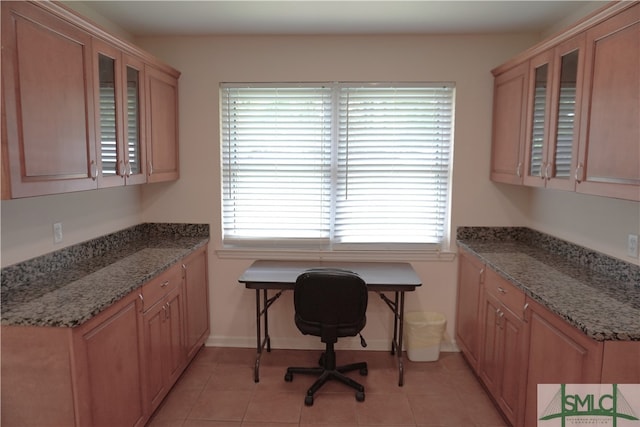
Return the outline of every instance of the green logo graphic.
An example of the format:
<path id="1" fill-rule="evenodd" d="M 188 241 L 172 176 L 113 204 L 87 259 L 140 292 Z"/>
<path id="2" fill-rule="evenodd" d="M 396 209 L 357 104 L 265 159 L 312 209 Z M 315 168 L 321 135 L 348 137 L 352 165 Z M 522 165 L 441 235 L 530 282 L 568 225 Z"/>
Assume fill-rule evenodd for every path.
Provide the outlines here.
<path id="1" fill-rule="evenodd" d="M 566 384 L 561 384 L 560 388 L 548 404 L 539 420 L 544 421 L 560 418 L 562 427 L 565 427 L 567 418 L 574 417 L 580 418 L 580 423 L 588 423 L 595 417 L 606 417 L 611 418 L 612 426 L 617 427 L 617 419 L 622 419 L 635 421 L 639 420 L 628 402 L 618 388 L 617 384 L 612 384 L 612 390 L 611 394 L 605 394 L 597 395 L 592 393 L 577 394 L 568 394 L 566 390 Z"/>

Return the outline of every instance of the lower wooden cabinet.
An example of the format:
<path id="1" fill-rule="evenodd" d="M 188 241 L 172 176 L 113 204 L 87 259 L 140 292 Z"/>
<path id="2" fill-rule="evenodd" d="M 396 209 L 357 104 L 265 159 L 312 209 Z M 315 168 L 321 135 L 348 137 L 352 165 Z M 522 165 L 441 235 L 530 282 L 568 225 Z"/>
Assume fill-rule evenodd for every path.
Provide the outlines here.
<path id="1" fill-rule="evenodd" d="M 537 384 L 584 383 L 600 383 L 601 379 L 603 348 L 603 343 L 591 339 L 533 300 L 528 300 L 527 318 L 529 333 L 529 349 L 527 375 L 527 386 L 525 410 L 525 426 L 536 425 L 537 421 Z"/>
<path id="2" fill-rule="evenodd" d="M 640 341 L 595 341 L 525 294 L 468 251 L 461 250 L 459 260 L 459 273 L 456 336 L 464 356 L 510 424 L 517 427 L 537 426 L 537 389 L 539 384 L 609 383 L 640 383 Z"/>
<path id="3" fill-rule="evenodd" d="M 183 338 L 183 327 L 184 323 L 183 308 L 182 273 L 179 266 L 176 265 L 142 287 L 142 293 L 145 309 L 143 314 L 145 362 L 147 378 L 147 401 L 150 406 L 150 413 L 156 409 L 182 372 L 186 355 Z"/>
<path id="4" fill-rule="evenodd" d="M 78 328 L 33 327 L 29 326 L 2 326 L 2 398 L 1 425 L 6 426 L 142 426 L 148 418 L 144 405 L 142 333 L 138 292 L 134 292 Z"/>
<path id="5" fill-rule="evenodd" d="M 188 359 L 191 359 L 204 343 L 209 334 L 209 303 L 207 263 L 207 252 L 206 247 L 187 257 L 182 264 L 184 280 L 185 324 L 185 345 Z"/>
<path id="6" fill-rule="evenodd" d="M 459 255 L 458 274 L 458 293 L 456 311 L 456 340 L 458 345 L 469 363 L 476 371 L 478 367 L 480 341 L 480 309 L 481 305 L 480 298 L 484 278 L 485 266 L 477 258 L 465 251 L 460 251 Z"/>
<path id="7" fill-rule="evenodd" d="M 478 367 L 478 374 L 490 392 L 508 420 L 514 425 L 521 425 L 522 413 L 525 388 L 525 353 L 527 348 L 525 338 L 525 325 L 523 317 L 525 298 L 523 293 L 500 277 L 493 270 L 487 269 L 483 297 L 482 319 L 480 323 L 482 326 L 481 355 Z"/>
<path id="8" fill-rule="evenodd" d="M 58 426 L 74 426 L 79 427 L 102 426 L 135 427 L 144 425 L 205 341 L 209 330 L 207 265 L 206 246 L 195 252 L 79 327 L 1 326 L 1 366 L 2 392 L 0 425 L 27 427 Z"/>

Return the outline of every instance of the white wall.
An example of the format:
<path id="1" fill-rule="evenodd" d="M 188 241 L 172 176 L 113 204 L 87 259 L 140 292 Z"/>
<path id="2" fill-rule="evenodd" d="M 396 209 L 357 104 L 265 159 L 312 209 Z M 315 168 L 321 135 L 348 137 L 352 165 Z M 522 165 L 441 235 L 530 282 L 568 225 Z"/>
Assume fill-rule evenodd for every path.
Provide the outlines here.
<path id="1" fill-rule="evenodd" d="M 141 222 L 141 203 L 139 186 L 132 187 L 105 189 L 64 194 L 2 201 L 0 205 L 1 217 L 0 227 L 1 235 L 1 262 L 3 267 L 129 227 Z M 63 241 L 57 245 L 53 243 L 53 225 L 57 222 L 61 222 L 63 227 Z"/>
<path id="2" fill-rule="evenodd" d="M 143 220 L 148 221 L 190 221 L 210 223 L 212 232 L 210 271 L 212 333 L 210 343 L 221 345 L 255 345 L 254 293 L 239 286 L 237 279 L 252 259 L 219 259 L 214 249 L 221 248 L 220 211 L 219 101 L 218 90 L 220 82 L 270 81 L 453 81 L 456 85 L 456 121 L 452 213 L 453 231 L 459 225 L 528 225 L 529 195 L 515 187 L 494 185 L 488 180 L 491 136 L 491 114 L 493 79 L 490 70 L 536 41 L 533 35 L 485 36 L 263 36 L 205 37 L 177 38 L 171 37 L 139 39 L 138 44 L 181 71 L 180 88 L 180 157 L 181 177 L 177 183 L 143 188 Z M 425 261 L 412 263 L 425 284 L 407 299 L 407 310 L 441 311 L 449 318 L 448 334 L 453 337 L 457 266 L 457 261 Z M 311 344 L 293 327 L 290 295 L 285 295 L 277 304 L 270 321 L 274 346 L 305 346 Z M 388 311 L 379 298 L 371 298 L 366 336 L 371 348 L 387 348 L 391 321 Z"/>
<path id="3" fill-rule="evenodd" d="M 640 258 L 634 258 L 627 256 L 627 240 L 628 234 L 640 235 L 640 203 L 629 201 L 581 194 L 563 191 L 537 189 L 531 191 L 530 227 L 566 240 L 601 252 L 628 262 L 640 265 Z"/>

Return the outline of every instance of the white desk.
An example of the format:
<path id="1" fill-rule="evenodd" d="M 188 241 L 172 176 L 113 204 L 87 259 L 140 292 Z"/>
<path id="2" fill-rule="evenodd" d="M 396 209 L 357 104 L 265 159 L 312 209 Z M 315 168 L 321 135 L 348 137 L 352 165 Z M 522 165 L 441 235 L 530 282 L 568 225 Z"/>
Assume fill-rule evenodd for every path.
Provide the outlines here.
<path id="1" fill-rule="evenodd" d="M 362 277 L 371 292 L 376 292 L 392 311 L 394 315 L 394 331 L 391 346 L 391 354 L 396 356 L 398 364 L 399 378 L 399 386 L 403 386 L 403 379 L 404 369 L 402 355 L 402 347 L 404 315 L 404 292 L 413 291 L 421 285 L 421 281 L 409 263 L 365 262 L 264 261 L 260 260 L 254 262 L 242 275 L 238 280 L 248 289 L 254 289 L 256 293 L 256 303 L 257 351 L 254 372 L 254 381 L 259 383 L 259 370 L 261 357 L 264 349 L 270 352 L 271 348 L 268 327 L 268 309 L 281 295 L 285 290 L 293 290 L 297 277 L 306 270 L 311 268 L 332 267 L 353 271 Z M 392 299 L 386 296 L 383 292 L 390 292 L 394 294 Z M 268 290 L 278 291 L 272 296 L 268 297 Z M 262 299 L 260 294 L 262 290 Z"/>

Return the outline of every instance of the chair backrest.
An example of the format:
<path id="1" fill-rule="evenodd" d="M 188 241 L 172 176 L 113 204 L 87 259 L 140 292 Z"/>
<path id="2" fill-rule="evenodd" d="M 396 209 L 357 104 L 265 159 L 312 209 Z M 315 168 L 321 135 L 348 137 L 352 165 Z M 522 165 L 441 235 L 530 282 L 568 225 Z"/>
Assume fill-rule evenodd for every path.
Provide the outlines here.
<path id="1" fill-rule="evenodd" d="M 355 273 L 345 270 L 326 268 L 320 268 L 306 271 L 298 276 L 294 290 L 295 322 L 298 328 L 302 333 L 321 337 L 322 343 L 336 342 L 338 337 L 355 336 L 363 329 L 366 323 L 366 310 L 368 302 L 367 286 L 363 279 Z"/>

